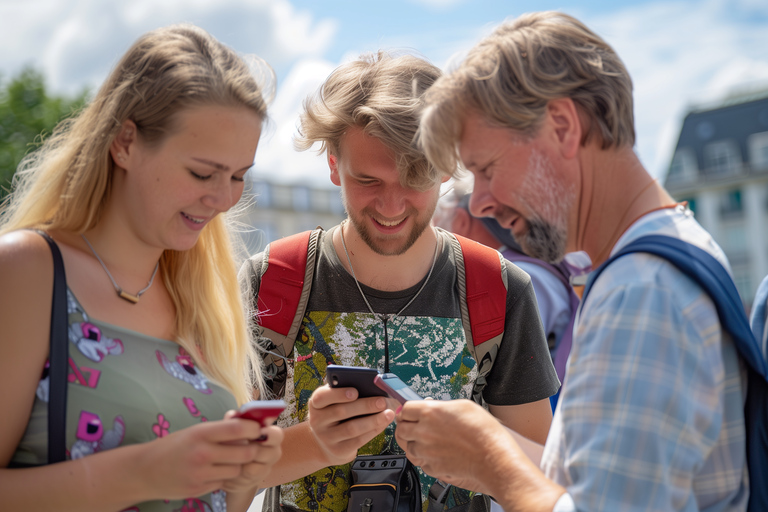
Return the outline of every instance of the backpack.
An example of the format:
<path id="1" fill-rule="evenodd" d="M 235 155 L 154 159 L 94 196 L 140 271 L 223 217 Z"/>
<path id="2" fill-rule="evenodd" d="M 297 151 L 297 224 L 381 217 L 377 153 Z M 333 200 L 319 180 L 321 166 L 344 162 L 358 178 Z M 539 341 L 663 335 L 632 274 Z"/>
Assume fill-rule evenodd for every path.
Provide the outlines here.
<path id="1" fill-rule="evenodd" d="M 317 247 L 323 230 L 319 228 L 279 239 L 266 246 L 257 298 L 257 310 L 271 313 L 257 318 L 261 331 L 260 336 L 271 340 L 274 348 L 265 354 L 265 364 L 273 363 L 283 375 L 274 376 L 273 390 L 279 397 L 284 394 L 285 373 L 284 362 L 292 350 L 306 311 L 316 266 Z M 461 315 L 467 346 L 478 367 L 478 374 L 472 390 L 472 398 L 482 405 L 482 392 L 496 357 L 505 326 L 507 284 L 505 267 L 498 251 L 461 236 L 451 234 L 450 242 L 456 259 Z"/>
<path id="2" fill-rule="evenodd" d="M 566 364 L 571 348 L 576 315 L 580 301 L 579 297 L 574 290 L 570 279 L 576 274 L 572 271 L 576 268 L 563 261 L 557 264 L 552 264 L 526 254 L 511 247 L 506 247 L 501 250 L 503 257 L 512 262 L 526 262 L 543 268 L 556 277 L 566 289 L 569 297 L 570 320 L 555 347 L 553 357 L 553 364 L 560 382 L 564 382 Z M 556 393 L 550 397 L 550 402 L 553 413 L 556 407 L 562 387 Z"/>
<path id="3" fill-rule="evenodd" d="M 702 287 L 714 302 L 722 328 L 731 335 L 738 352 L 747 364 L 748 376 L 747 396 L 745 403 L 745 415 L 747 462 L 751 482 L 748 512 L 768 511 L 768 486 L 763 485 L 768 470 L 768 365 L 758 342 L 751 329 L 739 295 L 731 277 L 723 266 L 712 255 L 700 248 L 678 239 L 662 235 L 647 235 L 633 241 L 621 249 L 591 274 L 582 296 L 582 307 L 595 281 L 602 271 L 616 259 L 633 252 L 646 252 L 667 260 Z"/>
<path id="4" fill-rule="evenodd" d="M 257 322 L 261 329 L 260 337 L 271 340 L 271 350 L 265 352 L 265 365 L 272 363 L 278 370 L 273 377 L 273 392 L 283 397 L 286 375 L 285 363 L 292 350 L 306 311 L 317 262 L 317 248 L 323 229 L 318 228 L 271 242 L 265 249 L 257 295 Z M 482 392 L 496 357 L 505 328 L 507 284 L 506 266 L 502 264 L 503 258 L 499 252 L 467 238 L 449 233 L 449 238 L 456 262 L 461 316 L 467 346 L 478 367 L 478 372 L 472 391 L 473 400 L 483 405 Z M 438 479 L 429 489 L 428 510 L 433 511 L 442 510 L 451 486 Z M 469 504 L 466 512 L 491 510 L 489 496 L 477 495 Z M 269 311 L 270 315 L 258 316 L 258 311 Z"/>

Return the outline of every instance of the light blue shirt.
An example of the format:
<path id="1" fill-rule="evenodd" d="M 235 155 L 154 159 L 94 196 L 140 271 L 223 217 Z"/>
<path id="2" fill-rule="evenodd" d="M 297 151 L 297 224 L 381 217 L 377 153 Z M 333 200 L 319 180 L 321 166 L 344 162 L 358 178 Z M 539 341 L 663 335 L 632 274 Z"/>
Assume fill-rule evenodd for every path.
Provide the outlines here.
<path id="1" fill-rule="evenodd" d="M 746 374 L 729 335 L 722 333 L 713 301 L 700 287 L 664 259 L 637 252 L 616 260 L 601 274 L 578 316 L 563 389 L 540 465 L 549 478 L 566 487 L 574 506 L 562 499 L 557 510 L 602 511 L 745 511 L 748 497 L 743 409 Z M 707 250 L 730 270 L 726 257 L 709 235 L 682 206 L 650 213 L 634 223 L 615 245 L 614 252 L 638 237 L 653 233 L 677 237 Z"/>

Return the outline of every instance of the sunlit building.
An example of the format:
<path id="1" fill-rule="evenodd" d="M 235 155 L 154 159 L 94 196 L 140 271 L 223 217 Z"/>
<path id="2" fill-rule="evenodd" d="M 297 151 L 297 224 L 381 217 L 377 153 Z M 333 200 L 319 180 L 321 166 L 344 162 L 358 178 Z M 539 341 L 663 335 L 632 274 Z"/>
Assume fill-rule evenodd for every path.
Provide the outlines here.
<path id="1" fill-rule="evenodd" d="M 685 117 L 665 185 L 675 199 L 688 201 L 698 220 L 714 237 L 726 252 L 731 264 L 736 285 L 746 306 L 750 306 L 756 288 L 763 276 L 768 275 L 768 90 L 749 96 L 734 97 L 714 107 L 690 111 Z"/>
<path id="2" fill-rule="evenodd" d="M 298 184 L 287 184 L 275 182 L 260 177 L 249 181 L 246 196 L 252 196 L 251 204 L 246 215 L 238 220 L 244 225 L 244 238 L 251 254 L 261 251 L 271 241 L 319 226 L 327 229 L 337 224 L 346 217 L 342 203 L 338 187 L 327 188 Z"/>

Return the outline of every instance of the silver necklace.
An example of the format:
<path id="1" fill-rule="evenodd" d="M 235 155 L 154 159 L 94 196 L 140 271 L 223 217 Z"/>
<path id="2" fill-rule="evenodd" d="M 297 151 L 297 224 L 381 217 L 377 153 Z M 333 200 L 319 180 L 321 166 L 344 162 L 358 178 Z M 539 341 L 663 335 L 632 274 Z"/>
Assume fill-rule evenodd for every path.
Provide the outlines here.
<path id="1" fill-rule="evenodd" d="M 139 291 L 134 295 L 131 294 L 125 291 L 118 285 L 108 269 L 102 260 L 84 234 L 80 234 L 99 262 L 111 281 L 119 297 L 133 304 L 138 303 L 141 295 L 143 294 L 152 286 L 154 279 L 159 267 L 159 260 L 156 265 L 147 286 Z"/>
<path id="2" fill-rule="evenodd" d="M 385 372 L 389 372 L 388 338 L 387 333 L 387 321 L 393 321 L 399 317 L 408 306 L 412 304 L 424 289 L 429 281 L 435 267 L 438 253 L 439 244 L 439 240 L 436 240 L 436 244 L 432 264 L 425 280 L 420 288 L 402 308 L 397 313 L 390 317 L 389 315 L 375 313 L 360 285 L 356 277 L 346 245 L 344 234 L 344 227 L 347 221 L 344 221 L 340 227 L 342 245 L 344 250 L 351 274 L 360 293 L 368 309 L 375 319 L 377 317 L 382 320 L 384 327 L 385 355 Z M 399 329 L 399 328 L 393 334 L 393 338 Z"/>

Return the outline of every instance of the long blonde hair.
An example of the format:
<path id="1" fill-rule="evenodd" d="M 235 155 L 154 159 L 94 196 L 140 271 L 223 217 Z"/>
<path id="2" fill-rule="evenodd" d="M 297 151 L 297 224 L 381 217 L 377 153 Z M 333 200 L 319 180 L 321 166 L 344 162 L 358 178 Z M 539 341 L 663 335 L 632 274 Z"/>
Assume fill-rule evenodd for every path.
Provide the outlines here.
<path id="1" fill-rule="evenodd" d="M 261 86 L 243 60 L 232 50 L 201 29 L 191 25 L 176 25 L 152 31 L 139 38 L 123 57 L 88 106 L 75 118 L 62 122 L 40 148 L 21 163 L 14 179 L 13 191 L 0 210 L 0 234 L 19 229 L 30 228 L 83 233 L 98 223 L 110 193 L 114 164 L 108 148 L 125 120 L 132 119 L 146 144 L 157 147 L 174 131 L 176 115 L 183 110 L 202 105 L 232 106 L 251 109 L 264 120 L 266 116 L 266 100 Z M 248 320 L 238 282 L 232 239 L 225 217 L 218 216 L 204 228 L 195 246 L 187 251 L 165 250 L 160 261 L 164 283 L 176 307 L 175 340 L 190 353 L 207 376 L 229 389 L 240 403 L 251 399 L 254 387 L 263 395 L 261 360 L 250 341 Z"/>

